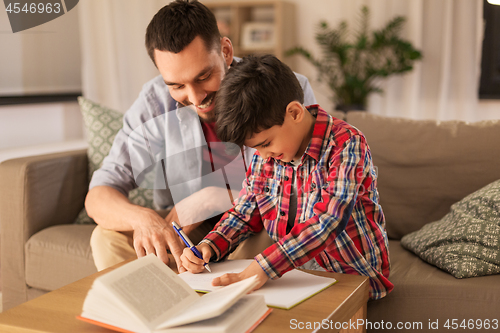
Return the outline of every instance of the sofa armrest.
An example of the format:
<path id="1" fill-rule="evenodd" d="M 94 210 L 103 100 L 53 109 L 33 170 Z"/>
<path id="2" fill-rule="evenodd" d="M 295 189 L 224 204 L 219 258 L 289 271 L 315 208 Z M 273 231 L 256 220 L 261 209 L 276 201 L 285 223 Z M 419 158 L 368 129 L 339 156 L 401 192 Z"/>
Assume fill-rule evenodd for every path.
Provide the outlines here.
<path id="1" fill-rule="evenodd" d="M 1 266 L 2 284 L 5 288 L 12 289 L 19 293 L 26 292 L 25 271 L 25 244 L 31 236 L 41 230 L 53 225 L 72 223 L 84 205 L 84 201 L 88 188 L 88 166 L 86 150 L 77 150 L 60 153 L 11 159 L 0 163 L 0 204 Z"/>

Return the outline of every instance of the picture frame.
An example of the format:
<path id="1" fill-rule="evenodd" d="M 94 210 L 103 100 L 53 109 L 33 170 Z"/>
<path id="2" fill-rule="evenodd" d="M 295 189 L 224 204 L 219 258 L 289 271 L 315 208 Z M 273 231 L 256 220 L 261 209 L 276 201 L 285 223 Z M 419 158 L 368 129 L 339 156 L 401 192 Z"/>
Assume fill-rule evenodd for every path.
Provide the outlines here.
<path id="1" fill-rule="evenodd" d="M 270 22 L 248 22 L 243 24 L 242 29 L 242 39 L 241 45 L 242 49 L 247 50 L 254 50 L 271 49 L 275 47 L 275 27 L 274 23 Z"/>

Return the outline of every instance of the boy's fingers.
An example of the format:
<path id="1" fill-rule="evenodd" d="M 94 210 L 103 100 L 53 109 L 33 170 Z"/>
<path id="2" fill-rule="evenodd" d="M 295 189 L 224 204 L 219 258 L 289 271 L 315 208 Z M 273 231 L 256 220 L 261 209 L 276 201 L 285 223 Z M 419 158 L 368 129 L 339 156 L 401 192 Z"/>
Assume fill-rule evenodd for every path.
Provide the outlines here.
<path id="1" fill-rule="evenodd" d="M 212 285 L 215 286 L 226 286 L 233 283 L 240 281 L 241 279 L 238 274 L 234 273 L 229 273 L 213 279 L 212 281 Z"/>
<path id="2" fill-rule="evenodd" d="M 209 262 L 212 255 L 211 250 L 209 247 L 203 247 L 202 249 L 203 259 L 205 263 L 207 263 Z"/>
<path id="3" fill-rule="evenodd" d="M 203 261 L 203 260 L 198 258 L 189 248 L 185 248 L 180 258 L 182 264 L 182 268 L 180 268 L 179 267 L 179 272 L 182 272 L 182 269 L 187 270 L 193 273 L 199 273 L 203 271 L 204 270 Z"/>

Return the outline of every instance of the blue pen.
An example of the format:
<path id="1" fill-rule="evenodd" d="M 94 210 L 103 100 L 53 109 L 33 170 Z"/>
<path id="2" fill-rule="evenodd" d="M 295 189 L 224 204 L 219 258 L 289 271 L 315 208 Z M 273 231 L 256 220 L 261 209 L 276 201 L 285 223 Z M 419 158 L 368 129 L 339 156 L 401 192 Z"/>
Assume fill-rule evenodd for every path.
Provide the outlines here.
<path id="1" fill-rule="evenodd" d="M 201 254 L 195 246 L 190 240 L 180 227 L 174 220 L 172 223 L 174 229 L 183 241 L 187 247 L 189 247 L 194 254 L 199 258 L 203 260 L 203 258 Z M 211 272 L 211 270 L 208 264 L 209 263 L 204 263 L 204 267 L 210 272 Z"/>

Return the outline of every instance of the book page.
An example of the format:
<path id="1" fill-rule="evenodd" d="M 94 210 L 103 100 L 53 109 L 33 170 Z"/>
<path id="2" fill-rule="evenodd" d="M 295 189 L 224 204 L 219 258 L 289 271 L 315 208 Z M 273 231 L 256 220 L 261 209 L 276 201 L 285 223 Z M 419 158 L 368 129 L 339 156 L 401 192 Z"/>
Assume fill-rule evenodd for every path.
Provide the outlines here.
<path id="1" fill-rule="evenodd" d="M 266 307 L 262 296 L 246 295 L 241 298 L 229 309 L 219 316 L 209 319 L 186 325 L 165 329 L 161 329 L 154 332 L 163 333 L 183 333 L 206 332 L 227 332 L 236 333 L 249 331 L 267 317 L 272 310 Z"/>
<path id="2" fill-rule="evenodd" d="M 160 259 L 153 255 L 148 255 L 123 266 L 97 279 L 96 282 L 100 283 L 108 288 L 115 297 L 117 301 L 123 303 L 128 308 L 143 322 L 149 327 L 153 328 L 170 317 L 181 311 L 200 298 L 197 294 L 168 267 Z"/>
<path id="3" fill-rule="evenodd" d="M 254 276 L 222 288 L 201 297 L 187 308 L 173 318 L 171 318 L 162 324 L 161 324 L 159 328 L 164 328 L 182 325 L 187 323 L 212 318 L 221 315 L 233 305 L 242 297 L 247 293 L 252 290 L 257 283 L 257 276 Z"/>
<path id="4" fill-rule="evenodd" d="M 335 278 L 330 278 L 314 275 L 295 269 L 286 273 L 280 278 L 276 280 L 270 280 L 258 290 L 252 293 L 256 295 L 263 295 L 268 306 L 288 309 L 310 297 L 336 282 Z M 229 260 L 219 263 L 210 263 L 212 273 L 193 274 L 188 272 L 183 273 L 178 276 L 194 289 L 198 291 L 207 292 L 213 291 L 219 288 L 211 285 L 212 279 L 220 276 L 226 273 L 235 273 L 240 272 L 250 265 L 253 260 Z"/>

